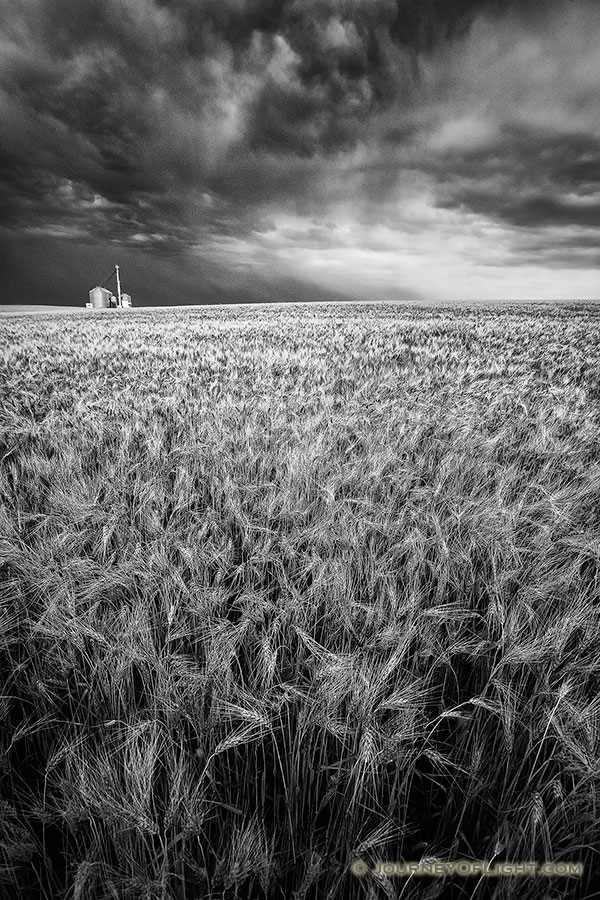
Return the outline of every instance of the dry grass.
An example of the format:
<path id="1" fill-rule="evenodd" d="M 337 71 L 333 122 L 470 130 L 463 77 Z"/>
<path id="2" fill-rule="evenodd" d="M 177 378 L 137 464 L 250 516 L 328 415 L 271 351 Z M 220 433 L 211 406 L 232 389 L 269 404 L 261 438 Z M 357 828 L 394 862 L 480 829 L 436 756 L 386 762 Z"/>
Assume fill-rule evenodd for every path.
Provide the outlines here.
<path id="1" fill-rule="evenodd" d="M 585 305 L 444 309 L 346 305 L 130 312 L 125 316 L 2 318 L 0 519 L 2 591 L 0 607 L 0 895 L 19 898 L 199 900 L 203 898 L 518 897 L 591 897 L 599 831 L 600 743 L 600 311 Z M 583 860 L 583 880 L 377 881 L 347 874 L 351 859 Z"/>

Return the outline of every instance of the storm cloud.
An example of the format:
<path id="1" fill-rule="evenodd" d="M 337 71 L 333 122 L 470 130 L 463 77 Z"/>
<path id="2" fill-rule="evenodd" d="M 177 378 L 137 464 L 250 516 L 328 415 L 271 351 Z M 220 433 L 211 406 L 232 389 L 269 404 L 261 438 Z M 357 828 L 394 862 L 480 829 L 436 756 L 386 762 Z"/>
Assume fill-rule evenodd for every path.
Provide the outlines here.
<path id="1" fill-rule="evenodd" d="M 600 236 L 600 135 L 597 85 L 600 69 L 595 41 L 600 15 L 594 0 L 572 3 L 511 0 L 220 0 L 7 0 L 0 15 L 0 237 L 10 300 L 39 302 L 30 276 L 23 278 L 33 240 L 38 244 L 40 276 L 56 268 L 54 257 L 79 265 L 86 245 L 90 267 L 118 256 L 175 260 L 167 271 L 187 272 L 178 294 L 191 302 L 224 297 L 220 284 L 239 292 L 236 271 L 255 279 L 253 299 L 274 280 L 288 287 L 305 282 L 313 290 L 386 295 L 437 294 L 449 275 L 459 273 L 456 290 L 464 293 L 470 271 L 472 291 L 485 291 L 485 269 L 506 269 L 517 284 L 533 279 L 536 267 L 556 281 L 558 268 L 581 271 L 577 287 L 589 292 L 598 262 L 594 241 Z M 141 265 L 137 293 L 149 296 Z"/>

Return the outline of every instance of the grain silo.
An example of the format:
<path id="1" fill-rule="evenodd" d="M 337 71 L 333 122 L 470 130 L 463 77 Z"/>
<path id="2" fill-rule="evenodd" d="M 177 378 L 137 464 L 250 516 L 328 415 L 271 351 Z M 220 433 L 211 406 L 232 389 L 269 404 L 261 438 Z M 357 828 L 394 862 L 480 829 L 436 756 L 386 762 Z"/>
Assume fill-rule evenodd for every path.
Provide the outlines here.
<path id="1" fill-rule="evenodd" d="M 99 286 L 97 286 L 89 291 L 89 296 L 91 308 L 96 309 L 105 308 L 109 308 L 110 306 L 111 291 Z"/>
<path id="2" fill-rule="evenodd" d="M 116 265 L 113 272 L 105 279 L 101 286 L 97 286 L 89 291 L 89 302 L 86 303 L 86 307 L 92 309 L 101 309 L 108 308 L 115 309 L 132 307 L 132 297 L 127 293 L 122 292 L 118 265 Z M 117 289 L 115 294 L 104 286 L 114 277 Z"/>

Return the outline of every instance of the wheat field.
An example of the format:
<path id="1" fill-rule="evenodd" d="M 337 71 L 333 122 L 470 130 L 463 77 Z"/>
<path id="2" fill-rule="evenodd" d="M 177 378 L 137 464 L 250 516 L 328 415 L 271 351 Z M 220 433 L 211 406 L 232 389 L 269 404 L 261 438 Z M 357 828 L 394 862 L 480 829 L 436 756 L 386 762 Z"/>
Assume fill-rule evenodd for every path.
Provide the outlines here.
<path id="1" fill-rule="evenodd" d="M 0 897 L 72 900 L 202 900 L 212 898 L 288 900 L 463 897 L 524 898 L 593 897 L 600 842 L 600 306 L 584 303 L 441 307 L 379 304 L 263 306 L 2 317 L 0 460 Z M 403 860 L 581 861 L 585 869 L 579 878 L 398 878 L 350 873 L 351 861 Z"/>

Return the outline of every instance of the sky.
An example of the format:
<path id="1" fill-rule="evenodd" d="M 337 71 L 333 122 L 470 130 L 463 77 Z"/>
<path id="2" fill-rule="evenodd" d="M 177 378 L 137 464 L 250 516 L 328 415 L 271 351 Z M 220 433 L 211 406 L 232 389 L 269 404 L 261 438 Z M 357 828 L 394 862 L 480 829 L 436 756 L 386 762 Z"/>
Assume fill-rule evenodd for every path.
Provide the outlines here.
<path id="1" fill-rule="evenodd" d="M 600 0 L 82 0 L 3 0 L 0 11 L 0 303 L 83 305 L 89 289 L 104 280 L 117 262 L 134 305 L 345 299 L 421 300 L 580 299 L 600 296 Z"/>

